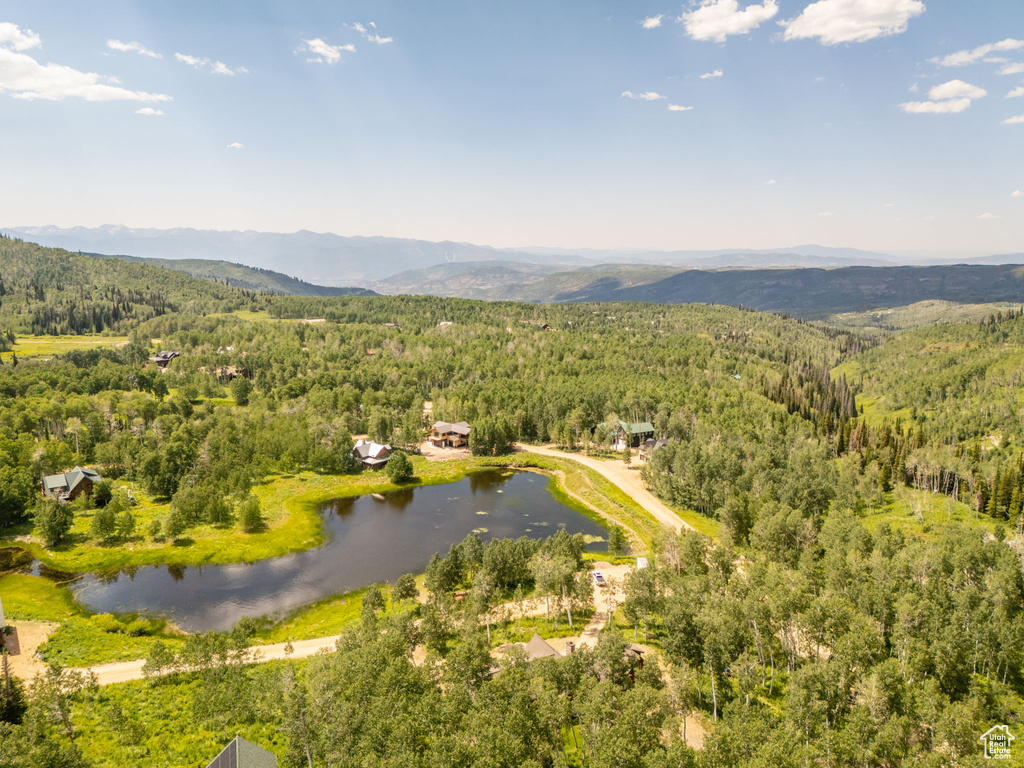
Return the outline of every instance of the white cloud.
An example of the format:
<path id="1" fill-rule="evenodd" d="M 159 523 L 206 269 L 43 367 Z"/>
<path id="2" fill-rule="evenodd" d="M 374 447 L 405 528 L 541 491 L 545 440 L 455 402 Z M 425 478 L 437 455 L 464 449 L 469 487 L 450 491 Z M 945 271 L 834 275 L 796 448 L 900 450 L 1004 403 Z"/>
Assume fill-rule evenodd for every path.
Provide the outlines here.
<path id="1" fill-rule="evenodd" d="M 1024 124 L 1024 114 L 1021 115 L 1013 116 L 1006 119 L 1002 121 L 1002 124 L 1009 125 L 1020 124 Z"/>
<path id="2" fill-rule="evenodd" d="M 646 18 L 641 22 L 641 26 L 645 29 L 653 29 L 661 26 L 662 22 L 663 14 L 658 14 L 658 15 Z"/>
<path id="3" fill-rule="evenodd" d="M 723 72 L 720 68 L 711 72 L 709 72 L 699 75 L 700 79 L 707 79 L 718 78 L 723 76 Z"/>
<path id="4" fill-rule="evenodd" d="M 393 37 L 383 37 L 378 34 L 376 30 L 376 26 L 374 22 L 369 22 L 369 30 L 367 26 L 357 22 L 353 24 L 343 24 L 344 27 L 355 30 L 367 40 L 379 44 L 384 44 L 393 42 Z"/>
<path id="5" fill-rule="evenodd" d="M 12 97 L 27 100 L 39 99 L 57 101 L 70 97 L 81 98 L 87 101 L 115 101 L 120 100 L 150 102 L 171 101 L 169 95 L 130 90 L 111 84 L 111 79 L 95 73 L 82 72 L 66 66 L 50 63 L 43 65 L 27 54 L 0 47 L 0 93 L 9 93 Z M 8 44 L 26 46 L 26 42 L 8 36 Z"/>
<path id="6" fill-rule="evenodd" d="M 910 19 L 924 12 L 926 6 L 919 0 L 819 0 L 807 6 L 798 17 L 778 23 L 785 28 L 784 38 L 788 40 L 818 38 L 823 45 L 834 45 L 846 42 L 864 42 L 880 37 L 898 34 L 905 31 Z"/>
<path id="7" fill-rule="evenodd" d="M 998 70 L 998 74 L 1003 75 L 1011 75 L 1024 73 L 1024 63 L 1019 62 L 1007 64 Z"/>
<path id="8" fill-rule="evenodd" d="M 1007 92 L 1006 98 L 1012 98 L 1024 96 L 1024 86 L 1019 86 L 1015 88 L 1008 93 Z"/>
<path id="9" fill-rule="evenodd" d="M 683 106 L 670 103 L 667 110 L 675 112 L 689 111 L 695 108 L 692 106 Z"/>
<path id="10" fill-rule="evenodd" d="M 135 113 L 140 115 L 149 116 L 162 116 L 165 114 L 162 110 L 149 107 L 145 107 L 138 109 Z"/>
<path id="11" fill-rule="evenodd" d="M 341 56 L 342 52 L 355 52 L 355 47 L 350 44 L 338 46 L 331 45 L 319 38 L 315 38 L 309 40 L 303 39 L 303 45 L 299 46 L 296 50 L 300 52 L 307 52 L 314 55 L 306 60 L 310 62 L 319 63 L 335 64 L 341 61 Z"/>
<path id="12" fill-rule="evenodd" d="M 992 220 L 1001 218 L 1000 216 L 990 213 L 983 213 L 977 218 L 984 220 Z"/>
<path id="13" fill-rule="evenodd" d="M 774 179 L 771 179 L 766 182 L 766 185 L 773 185 L 777 183 L 778 182 Z"/>
<path id="14" fill-rule="evenodd" d="M 929 91 L 929 99 L 934 100 L 956 99 L 958 98 L 977 99 L 983 97 L 988 94 L 984 89 L 965 82 L 961 80 L 954 80 L 932 87 Z"/>
<path id="15" fill-rule="evenodd" d="M 667 98 L 666 97 L 655 92 L 651 92 L 635 93 L 629 90 L 622 92 L 621 97 L 637 100 L 652 101 Z"/>
<path id="16" fill-rule="evenodd" d="M 905 112 L 911 114 L 948 114 L 964 112 L 971 104 L 971 99 L 967 98 L 960 98 L 943 101 L 906 102 L 899 105 Z"/>
<path id="17" fill-rule="evenodd" d="M 1011 197 L 1024 197 L 1024 191 L 1019 190 L 1015 190 L 1011 195 Z"/>
<path id="18" fill-rule="evenodd" d="M 830 211 L 824 211 L 817 214 L 820 217 L 830 217 L 834 215 L 834 213 Z"/>
<path id="19" fill-rule="evenodd" d="M 962 112 L 969 108 L 973 99 L 982 98 L 988 93 L 983 89 L 961 80 L 953 80 L 942 84 L 934 86 L 929 90 L 929 101 L 914 101 L 900 104 L 901 109 L 905 112 L 911 114 L 954 114 Z"/>
<path id="20" fill-rule="evenodd" d="M 243 144 L 238 142 L 234 142 L 227 145 L 227 149 L 228 148 L 236 150 L 240 150 L 244 148 Z"/>
<path id="21" fill-rule="evenodd" d="M 679 19 L 684 23 L 687 33 L 692 39 L 722 43 L 726 41 L 727 36 L 748 33 L 776 15 L 779 9 L 776 0 L 764 0 L 762 4 L 751 4 L 741 10 L 738 0 L 702 0 L 700 6 L 693 10 L 682 14 Z"/>
<path id="22" fill-rule="evenodd" d="M 183 63 L 198 69 L 209 69 L 212 73 L 232 76 L 238 74 L 247 74 L 248 70 L 244 67 L 239 67 L 232 69 L 220 61 L 213 61 L 208 58 L 202 57 L 197 57 L 176 52 L 174 55 L 176 60 Z"/>
<path id="23" fill-rule="evenodd" d="M 960 66 L 973 63 L 988 56 L 988 54 L 997 51 L 1009 51 L 1024 48 L 1024 40 L 1019 40 L 1008 38 L 999 42 L 980 46 L 972 50 L 961 50 L 943 57 L 934 58 L 929 60 L 941 66 Z"/>
<path id="24" fill-rule="evenodd" d="M 156 59 L 161 59 L 162 55 L 146 48 L 140 42 L 134 41 L 125 43 L 115 39 L 108 39 L 106 45 L 109 49 L 124 52 L 135 52 L 141 55 Z"/>
<path id="25" fill-rule="evenodd" d="M 9 22 L 0 22 L 0 45 L 6 46 L 18 51 L 26 50 L 41 46 L 41 39 L 39 35 L 29 30 L 21 30 L 19 26 Z"/>

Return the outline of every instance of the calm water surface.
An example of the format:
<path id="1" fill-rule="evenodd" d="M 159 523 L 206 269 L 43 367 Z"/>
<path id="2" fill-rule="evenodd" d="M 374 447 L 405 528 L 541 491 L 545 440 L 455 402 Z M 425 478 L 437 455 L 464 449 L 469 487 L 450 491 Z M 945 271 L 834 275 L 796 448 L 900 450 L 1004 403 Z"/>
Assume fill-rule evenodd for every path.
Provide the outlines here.
<path id="1" fill-rule="evenodd" d="M 606 532 L 599 525 L 557 501 L 548 490 L 546 477 L 534 473 L 503 470 L 476 472 L 455 483 L 412 488 L 383 495 L 383 500 L 367 496 L 330 502 L 323 507 L 324 523 L 330 541 L 320 548 L 252 563 L 188 567 L 148 566 L 116 574 L 88 574 L 71 585 L 78 600 L 95 612 L 135 611 L 166 615 L 187 631 L 230 629 L 241 616 L 277 615 L 329 596 L 378 582 L 392 582 L 405 572 L 422 572 L 434 552 L 444 552 L 474 530 L 484 539 L 525 536 L 540 538 L 553 534 L 563 525 L 568 532 L 603 537 Z M 603 543 L 594 543 L 591 549 L 603 549 Z"/>

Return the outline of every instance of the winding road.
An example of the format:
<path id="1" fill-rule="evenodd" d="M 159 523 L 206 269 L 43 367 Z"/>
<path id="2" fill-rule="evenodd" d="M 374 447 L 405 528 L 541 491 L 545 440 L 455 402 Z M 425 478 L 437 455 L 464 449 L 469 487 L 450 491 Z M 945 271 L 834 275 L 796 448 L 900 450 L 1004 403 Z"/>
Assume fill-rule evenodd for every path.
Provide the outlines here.
<path id="1" fill-rule="evenodd" d="M 552 457 L 571 460 L 590 468 L 618 487 L 648 512 L 665 527 L 677 531 L 681 528 L 695 530 L 649 491 L 644 485 L 638 469 L 629 469 L 621 460 L 601 460 L 544 447 L 515 443 L 517 450 Z"/>

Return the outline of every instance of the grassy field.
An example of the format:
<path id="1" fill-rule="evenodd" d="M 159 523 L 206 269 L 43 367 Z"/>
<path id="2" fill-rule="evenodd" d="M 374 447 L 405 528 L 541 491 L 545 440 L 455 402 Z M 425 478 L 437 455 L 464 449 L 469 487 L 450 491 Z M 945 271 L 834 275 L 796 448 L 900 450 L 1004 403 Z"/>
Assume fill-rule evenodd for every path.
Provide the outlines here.
<path id="1" fill-rule="evenodd" d="M 79 335 L 81 336 L 28 336 L 18 337 L 12 352 L 3 353 L 2 357 L 5 363 L 15 354 L 21 359 L 37 357 L 50 357 L 75 350 L 85 350 L 99 348 L 115 348 L 128 342 L 128 336 L 123 336 Z"/>
<path id="2" fill-rule="evenodd" d="M 894 491 L 886 494 L 887 502 L 883 508 L 870 511 L 863 519 L 863 523 L 868 530 L 874 532 L 884 521 L 892 528 L 919 535 L 929 536 L 935 534 L 943 526 L 954 523 L 990 533 L 996 528 L 997 521 L 974 512 L 965 504 L 943 495 L 898 486 Z"/>
<path id="3" fill-rule="evenodd" d="M 89 764 L 101 768 L 117 768 L 163 766 L 205 766 L 238 734 L 284 758 L 286 738 L 277 719 L 260 718 L 257 722 L 238 722 L 237 718 L 223 719 L 199 718 L 194 713 L 193 702 L 205 695 L 200 675 L 176 675 L 157 681 L 136 681 L 106 686 L 96 695 L 79 696 L 73 711 L 77 740 Z M 257 678 L 275 675 L 284 662 L 270 662 L 254 666 L 250 674 Z M 297 667 L 304 662 L 289 662 Z M 116 711 L 121 717 L 111 718 Z"/>
<path id="4" fill-rule="evenodd" d="M 359 621 L 361 614 L 361 604 L 366 588 L 331 597 L 297 609 L 274 623 L 260 628 L 256 633 L 254 642 L 267 644 L 312 639 L 340 634 L 347 627 Z M 391 607 L 390 600 L 391 586 L 384 585 L 381 590 Z M 417 581 L 422 582 L 422 576 Z"/>
<path id="5" fill-rule="evenodd" d="M 9 621 L 24 620 L 61 622 L 73 617 L 85 616 L 86 612 L 76 603 L 70 591 L 55 584 L 50 580 L 34 576 L 18 574 L 0 574 L 0 599 L 2 599 L 5 617 Z"/>

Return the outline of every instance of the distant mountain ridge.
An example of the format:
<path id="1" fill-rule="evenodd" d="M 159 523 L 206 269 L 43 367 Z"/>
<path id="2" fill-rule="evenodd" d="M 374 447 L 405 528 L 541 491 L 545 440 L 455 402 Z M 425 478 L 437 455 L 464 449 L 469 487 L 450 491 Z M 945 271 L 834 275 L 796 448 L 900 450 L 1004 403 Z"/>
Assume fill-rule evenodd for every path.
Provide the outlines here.
<path id="1" fill-rule="evenodd" d="M 51 247 L 105 254 L 126 254 L 142 258 L 197 259 L 228 262 L 287 274 L 312 284 L 324 286 L 363 285 L 412 270 L 420 270 L 451 263 L 490 262 L 559 266 L 566 270 L 612 263 L 675 267 L 683 269 L 874 266 L 890 266 L 906 262 L 923 263 L 921 254 L 900 256 L 870 251 L 805 244 L 789 248 L 759 249 L 679 250 L 624 249 L 502 248 L 451 241 L 435 242 L 404 238 L 347 236 L 302 230 L 293 233 L 205 230 L 188 228 L 158 229 L 108 225 L 96 228 L 43 226 L 2 228 L 3 232 Z M 1005 256 L 981 256 L 976 263 L 1007 263 L 1016 259 Z M 931 263 L 953 263 L 954 259 L 940 253 Z"/>
<path id="2" fill-rule="evenodd" d="M 672 304 L 695 302 L 740 305 L 764 311 L 786 312 L 805 317 L 902 306 L 928 300 L 937 300 L 968 304 L 995 302 L 1024 303 L 1024 265 L 944 265 L 939 266 L 851 267 L 827 270 L 819 269 L 704 271 L 687 270 L 644 285 L 616 287 L 590 286 L 557 295 L 554 301 L 636 301 Z"/>
<path id="3" fill-rule="evenodd" d="M 454 261 L 536 261 L 534 256 L 465 243 L 428 241 L 381 237 L 350 237 L 306 231 L 291 233 L 203 230 L 187 228 L 167 229 L 136 229 L 110 225 L 98 228 L 10 227 L 1 229 L 7 234 L 65 250 L 109 254 L 126 254 L 142 258 L 179 259 L 187 258 L 230 262 L 289 274 L 302 280 L 322 286 L 341 286 L 365 283 L 404 271 Z M 567 264 L 584 264 L 584 259 L 566 259 Z"/>

